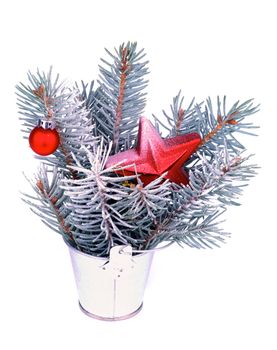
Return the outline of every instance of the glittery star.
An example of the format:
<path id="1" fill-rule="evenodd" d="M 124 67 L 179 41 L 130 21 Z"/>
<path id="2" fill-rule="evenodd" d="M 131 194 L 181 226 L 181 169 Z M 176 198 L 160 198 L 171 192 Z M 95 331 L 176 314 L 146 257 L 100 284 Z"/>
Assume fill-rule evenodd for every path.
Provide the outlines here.
<path id="1" fill-rule="evenodd" d="M 138 139 L 136 148 L 121 152 L 118 153 L 109 157 L 105 167 L 109 167 L 120 163 L 120 166 L 126 167 L 121 173 L 127 175 L 134 174 L 136 167 L 136 173 L 141 174 L 140 179 L 146 185 L 166 172 L 165 178 L 173 182 L 180 184 L 188 184 L 188 176 L 183 167 L 184 164 L 195 150 L 196 150 L 201 141 L 200 136 L 196 133 L 176 136 L 171 138 L 163 139 L 155 128 L 147 118 L 141 116 L 139 123 Z"/>

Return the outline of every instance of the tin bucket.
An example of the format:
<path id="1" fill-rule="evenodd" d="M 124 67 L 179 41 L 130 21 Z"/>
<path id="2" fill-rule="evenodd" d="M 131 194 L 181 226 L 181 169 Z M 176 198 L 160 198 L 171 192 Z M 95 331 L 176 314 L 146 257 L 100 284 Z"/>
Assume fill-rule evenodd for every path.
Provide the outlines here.
<path id="1" fill-rule="evenodd" d="M 66 242 L 69 248 L 70 255 L 79 296 L 79 304 L 81 309 L 86 315 L 103 320 L 121 320 L 129 318 L 137 314 L 142 309 L 144 292 L 146 285 L 153 257 L 154 251 L 145 252 L 137 255 L 132 255 L 132 250 L 131 246 L 116 246 L 111 249 L 109 258 L 102 258 L 89 255 L 74 248 Z"/>

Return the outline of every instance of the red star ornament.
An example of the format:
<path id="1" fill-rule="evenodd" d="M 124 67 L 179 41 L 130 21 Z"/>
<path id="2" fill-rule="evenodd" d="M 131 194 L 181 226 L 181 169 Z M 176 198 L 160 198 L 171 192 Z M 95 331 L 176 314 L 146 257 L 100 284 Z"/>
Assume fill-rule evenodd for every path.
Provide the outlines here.
<path id="1" fill-rule="evenodd" d="M 201 141 L 199 134 L 193 133 L 171 137 L 173 138 L 162 139 L 159 133 L 148 119 L 144 117 L 140 117 L 137 145 L 135 149 L 132 149 L 109 156 L 105 167 L 107 168 L 120 163 L 120 166 L 127 166 L 124 170 L 116 172 L 121 174 L 128 175 L 135 173 L 135 167 L 137 173 L 141 174 L 140 178 L 144 185 L 146 185 L 166 172 L 165 178 L 178 184 L 188 184 L 188 176 L 183 167 L 184 164 L 195 150 L 196 150 Z"/>

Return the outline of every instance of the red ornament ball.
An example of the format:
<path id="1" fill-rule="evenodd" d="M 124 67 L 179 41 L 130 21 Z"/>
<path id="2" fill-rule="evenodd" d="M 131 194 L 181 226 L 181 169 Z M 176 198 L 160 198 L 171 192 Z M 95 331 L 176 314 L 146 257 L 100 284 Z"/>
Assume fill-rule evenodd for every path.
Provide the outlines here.
<path id="1" fill-rule="evenodd" d="M 36 126 L 31 132 L 29 136 L 29 143 L 32 150 L 36 153 L 40 155 L 45 156 L 49 155 L 56 151 L 58 147 L 60 142 L 60 138 L 58 133 L 56 129 L 52 129 L 48 128 L 46 129 L 40 126 Z"/>

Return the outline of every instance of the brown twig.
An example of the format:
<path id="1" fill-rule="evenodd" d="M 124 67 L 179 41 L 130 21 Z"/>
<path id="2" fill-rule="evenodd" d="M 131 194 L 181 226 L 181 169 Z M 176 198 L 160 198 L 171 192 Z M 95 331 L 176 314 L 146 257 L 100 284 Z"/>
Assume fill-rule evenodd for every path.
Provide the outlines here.
<path id="1" fill-rule="evenodd" d="M 143 246 L 143 249 L 146 249 L 148 244 L 154 237 L 160 233 L 161 229 L 167 225 L 170 220 L 173 215 L 171 215 L 171 217 L 169 217 L 164 221 L 163 222 L 158 224 L 154 230 L 150 232 L 150 234 L 146 239 Z"/>
<path id="2" fill-rule="evenodd" d="M 223 120 L 221 116 L 219 114 L 217 118 L 218 123 L 215 128 L 208 133 L 202 140 L 200 144 L 198 145 L 198 149 L 201 147 L 213 138 L 224 126 L 228 124 L 231 125 L 235 125 L 238 123 L 234 118 L 236 114 L 237 113 L 233 113 L 227 119 Z"/>
<path id="3" fill-rule="evenodd" d="M 150 234 L 145 241 L 144 246 L 144 248 L 145 250 L 148 244 L 155 236 L 159 234 L 162 229 L 173 219 L 176 213 L 179 213 L 187 209 L 191 204 L 192 206 L 193 202 L 198 198 L 194 196 L 192 197 L 191 197 L 189 201 L 180 206 L 175 210 L 171 212 L 170 216 L 167 217 L 166 220 L 161 223 L 159 223 L 156 227 Z M 204 187 L 203 187 L 199 196 L 201 196 L 201 192 L 202 193 L 208 189 Z"/>
<path id="4" fill-rule="evenodd" d="M 43 183 L 41 179 L 40 178 L 37 182 L 37 186 L 40 191 L 45 198 L 47 199 L 51 206 L 54 211 L 58 221 L 64 233 L 65 232 L 74 242 L 74 238 L 69 226 L 65 224 L 65 221 L 58 208 L 56 205 L 58 198 L 54 196 L 54 197 L 51 198 L 45 189 L 43 185 Z"/>
<path id="5" fill-rule="evenodd" d="M 51 105 L 53 103 L 51 98 L 50 97 L 46 95 L 45 88 L 43 84 L 41 84 L 37 89 L 33 90 L 33 92 L 37 97 L 43 101 L 46 109 L 47 114 L 47 118 L 49 119 L 53 118 L 54 113 L 52 108 Z M 57 130 L 59 134 L 60 139 L 60 143 L 59 146 L 61 150 L 65 157 L 66 164 L 71 167 L 73 163 L 73 160 L 70 154 L 68 153 L 64 144 L 63 138 L 59 130 Z M 74 180 L 77 178 L 77 172 L 69 168 L 69 170 Z"/>
<path id="6" fill-rule="evenodd" d="M 181 108 L 180 108 L 178 112 L 178 117 L 176 123 L 176 134 L 179 134 L 182 122 L 183 122 L 185 114 L 185 110 Z"/>
<path id="7" fill-rule="evenodd" d="M 51 98 L 46 95 L 45 88 L 43 84 L 41 84 L 37 89 L 33 90 L 33 93 L 44 102 L 47 113 L 47 118 L 51 119 L 53 116 L 53 111 L 51 107 Z"/>
<path id="8" fill-rule="evenodd" d="M 116 115 L 114 127 L 114 132 L 113 145 L 116 149 L 119 137 L 119 129 L 120 123 L 122 119 L 122 113 L 124 98 L 125 86 L 126 84 L 127 72 L 129 68 L 128 57 L 128 52 L 129 54 L 127 47 L 122 48 L 121 56 L 122 54 L 121 63 L 121 72 L 120 79 L 119 92 L 116 111 Z"/>
<path id="9" fill-rule="evenodd" d="M 73 163 L 72 159 L 73 160 L 71 156 L 66 150 L 64 145 L 62 141 L 60 141 L 60 148 L 65 157 L 65 159 L 66 163 L 69 168 L 69 172 L 71 173 L 73 179 L 77 179 L 78 177 L 78 172 L 70 167 L 74 164 Z"/>
<path id="10" fill-rule="evenodd" d="M 220 115 L 217 116 L 217 119 L 218 123 L 215 128 L 206 135 L 202 140 L 198 147 L 199 148 L 205 144 L 206 143 L 220 131 L 224 126 L 228 124 L 231 125 L 235 125 L 238 123 L 234 118 L 236 114 L 236 112 L 234 112 L 225 120 L 224 121 Z M 146 248 L 148 244 L 155 236 L 159 234 L 162 229 L 169 223 L 176 213 L 178 213 L 188 208 L 188 206 L 192 204 L 195 199 L 193 196 L 190 201 L 177 209 L 173 212 L 171 214 L 165 221 L 157 225 L 156 227 L 150 234 L 146 240 L 144 244 L 144 248 Z M 224 175 L 230 169 L 222 168 Z M 177 122 L 176 124 L 176 129 L 177 127 Z M 240 158 L 237 159 L 240 160 Z"/>

